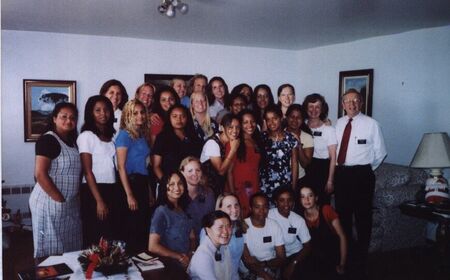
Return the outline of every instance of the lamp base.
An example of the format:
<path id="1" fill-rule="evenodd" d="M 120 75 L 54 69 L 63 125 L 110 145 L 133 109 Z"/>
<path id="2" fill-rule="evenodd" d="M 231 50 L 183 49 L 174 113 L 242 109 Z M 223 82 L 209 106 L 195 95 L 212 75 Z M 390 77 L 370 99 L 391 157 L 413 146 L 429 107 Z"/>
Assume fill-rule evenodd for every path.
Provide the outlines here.
<path id="1" fill-rule="evenodd" d="M 449 188 L 447 180 L 441 175 L 431 174 L 430 173 L 430 177 L 426 180 L 425 194 L 425 198 L 426 202 L 431 203 L 439 203 L 450 200 L 449 199 Z"/>

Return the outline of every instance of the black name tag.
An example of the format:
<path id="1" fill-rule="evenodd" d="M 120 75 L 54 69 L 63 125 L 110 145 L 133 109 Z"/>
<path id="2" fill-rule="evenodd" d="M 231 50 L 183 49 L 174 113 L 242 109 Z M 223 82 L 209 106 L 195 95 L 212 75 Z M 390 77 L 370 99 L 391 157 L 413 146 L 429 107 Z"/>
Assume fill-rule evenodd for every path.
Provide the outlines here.
<path id="1" fill-rule="evenodd" d="M 366 144 L 367 140 L 365 139 L 358 139 L 357 142 L 359 144 Z"/>
<path id="2" fill-rule="evenodd" d="M 263 241 L 264 243 L 268 243 L 272 242 L 272 240 L 271 236 L 265 236 L 267 237 L 263 237 Z"/>
<path id="3" fill-rule="evenodd" d="M 235 237 L 238 238 L 242 238 L 243 234 L 242 235 L 242 231 L 238 230 L 240 231 L 236 231 L 235 233 Z"/>
<path id="4" fill-rule="evenodd" d="M 313 134 L 313 136 L 322 136 L 322 132 L 320 131 L 314 131 Z"/>
<path id="5" fill-rule="evenodd" d="M 291 234 L 296 234 L 297 230 L 296 228 L 291 227 L 289 228 L 288 229 L 288 233 Z"/>

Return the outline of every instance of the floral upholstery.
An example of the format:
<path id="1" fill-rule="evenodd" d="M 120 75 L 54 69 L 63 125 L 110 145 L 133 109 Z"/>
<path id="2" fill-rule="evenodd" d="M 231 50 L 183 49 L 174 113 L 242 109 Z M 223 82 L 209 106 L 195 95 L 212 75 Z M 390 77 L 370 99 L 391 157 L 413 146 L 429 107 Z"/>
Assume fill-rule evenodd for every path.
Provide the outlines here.
<path id="1" fill-rule="evenodd" d="M 425 245 L 424 233 L 426 221 L 404 215 L 399 211 L 399 205 L 406 200 L 414 200 L 416 194 L 424 184 L 427 177 L 426 171 L 419 169 L 414 169 L 404 166 L 386 163 L 383 163 L 375 172 L 376 178 L 376 182 L 373 205 L 374 205 L 372 237 L 370 247 L 370 251 L 387 251 L 397 249 Z"/>

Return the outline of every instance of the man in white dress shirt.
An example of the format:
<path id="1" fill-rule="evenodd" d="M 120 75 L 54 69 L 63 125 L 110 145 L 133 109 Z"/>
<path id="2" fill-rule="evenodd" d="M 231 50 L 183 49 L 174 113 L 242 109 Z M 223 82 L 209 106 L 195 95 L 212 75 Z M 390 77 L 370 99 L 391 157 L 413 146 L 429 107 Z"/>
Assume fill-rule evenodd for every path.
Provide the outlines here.
<path id="1" fill-rule="evenodd" d="M 336 208 L 342 223 L 343 227 L 354 253 L 354 259 L 361 263 L 362 269 L 365 269 L 372 228 L 372 202 L 375 184 L 375 176 L 373 171 L 380 165 L 387 154 L 381 129 L 377 121 L 361 113 L 363 102 L 361 94 L 356 89 L 349 89 L 343 94 L 342 101 L 342 105 L 346 113 L 346 115 L 338 119 L 336 126 L 336 134 L 338 142 L 337 155 L 337 165 L 335 179 L 335 190 Z M 352 236 L 353 216 L 354 216 L 357 237 L 352 244 Z"/>

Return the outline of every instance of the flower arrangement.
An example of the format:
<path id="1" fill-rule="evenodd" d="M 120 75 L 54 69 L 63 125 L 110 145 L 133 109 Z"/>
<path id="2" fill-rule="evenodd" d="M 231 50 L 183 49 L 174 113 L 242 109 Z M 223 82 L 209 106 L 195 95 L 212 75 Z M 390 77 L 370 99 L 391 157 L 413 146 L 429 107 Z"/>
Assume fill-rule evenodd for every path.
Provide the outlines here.
<path id="1" fill-rule="evenodd" d="M 101 238 L 98 245 L 93 245 L 88 249 L 83 251 L 80 255 L 78 259 L 82 267 L 84 272 L 87 279 L 91 279 L 93 274 L 94 270 L 100 272 L 106 276 L 119 273 L 123 273 L 128 270 L 129 264 L 128 257 L 125 252 L 125 243 L 121 241 L 109 241 L 105 239 Z"/>

